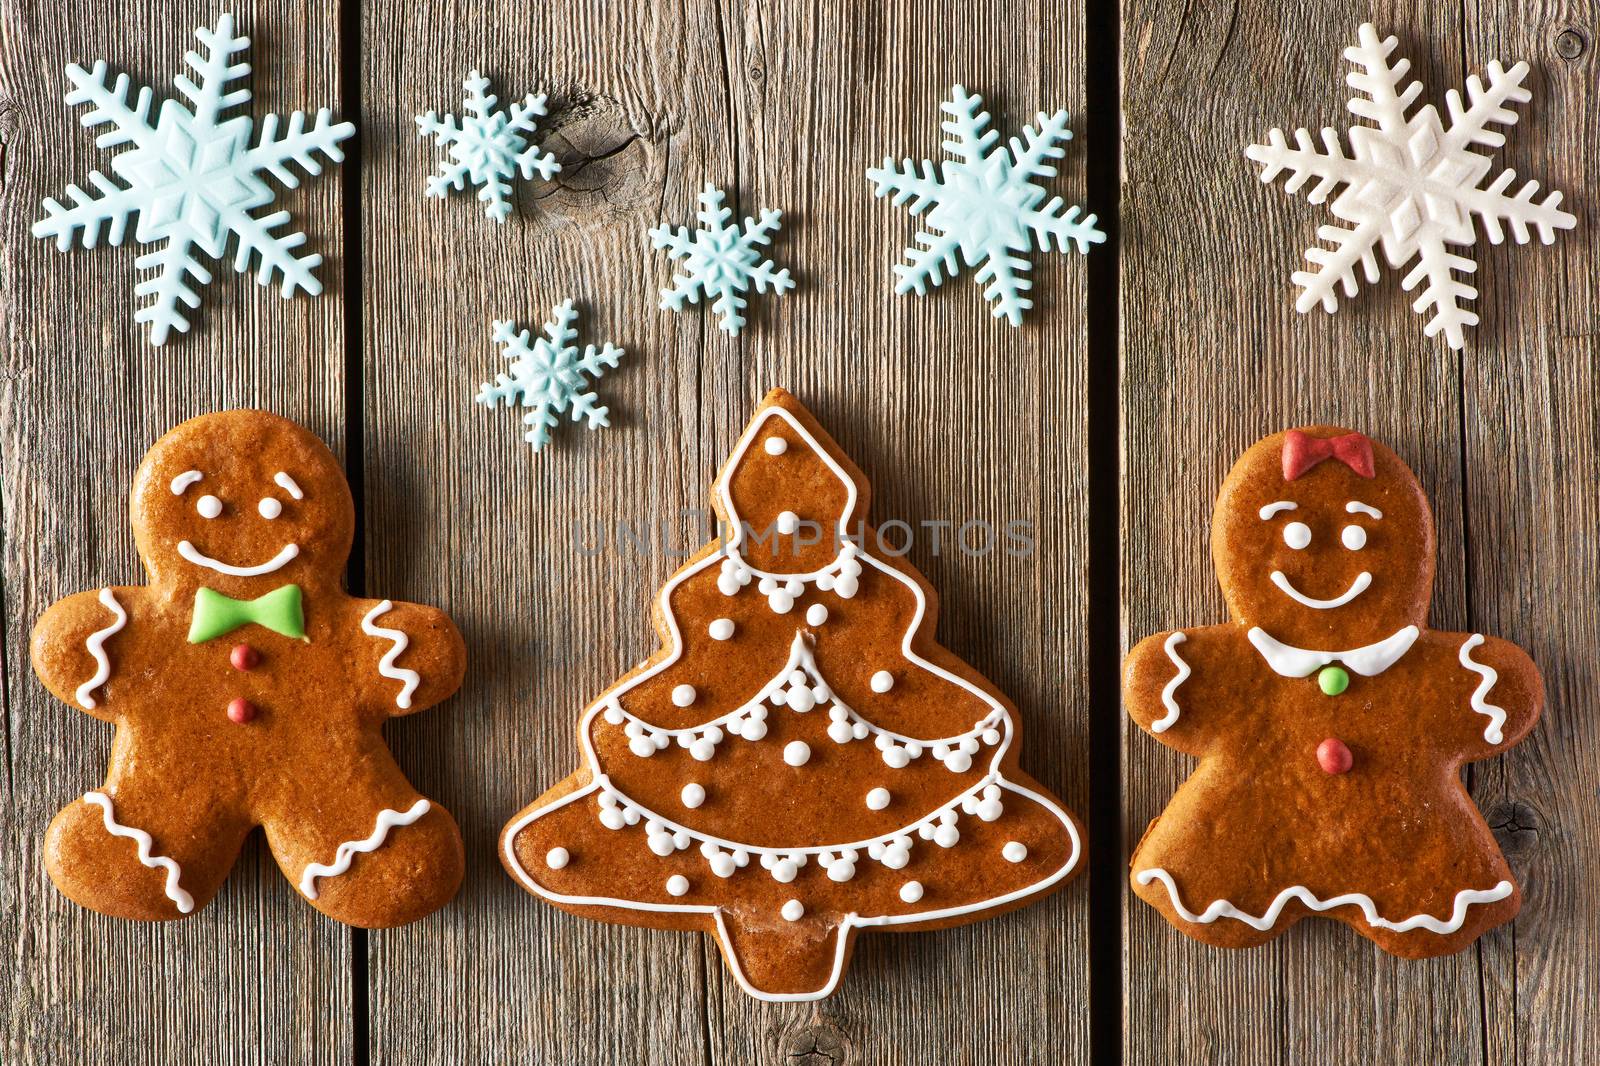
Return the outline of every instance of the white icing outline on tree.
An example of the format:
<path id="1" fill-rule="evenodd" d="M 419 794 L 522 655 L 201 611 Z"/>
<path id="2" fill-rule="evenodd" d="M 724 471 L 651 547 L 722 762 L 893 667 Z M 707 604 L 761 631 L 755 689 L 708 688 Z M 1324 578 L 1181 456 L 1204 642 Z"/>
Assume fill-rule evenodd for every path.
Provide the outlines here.
<path id="1" fill-rule="evenodd" d="M 949 117 L 940 127 L 949 137 L 941 146 L 959 159 L 942 161 L 938 175 L 932 160 L 921 160 L 921 174 L 908 156 L 897 170 L 893 157 L 886 157 L 882 167 L 867 169 L 878 198 L 891 194 L 895 206 L 911 201 L 911 215 L 918 216 L 931 206 L 925 226 L 913 239 L 921 246 L 904 249 L 910 263 L 894 265 L 896 295 L 914 291 L 919 295 L 959 273 L 958 250 L 967 267 L 979 267 L 974 278 L 994 305 L 992 313 L 1017 327 L 1033 301 L 1024 295 L 1032 286 L 1029 260 L 1012 252 L 1027 253 L 1035 248 L 1065 252 L 1071 243 L 1081 255 L 1106 238 L 1092 213 L 1078 220 L 1082 209 L 1074 205 L 1063 212 L 1064 199 L 1058 196 L 1039 206 L 1048 193 L 1038 181 L 1055 177 L 1059 171 L 1047 161 L 1065 156 L 1064 144 L 1072 138 L 1066 109 L 1048 115 L 1039 111 L 1035 126 L 1024 126 L 1021 138 L 1011 137 L 1007 147 L 994 147 L 1000 133 L 986 128 L 991 120 L 980 95 L 970 94 L 959 84 L 952 87 L 952 99 L 939 105 Z"/>
<path id="2" fill-rule="evenodd" d="M 252 100 L 249 88 L 226 91 L 228 84 L 248 76 L 252 67 L 232 60 L 249 47 L 249 38 L 233 36 L 233 16 L 222 14 L 213 31 L 201 26 L 194 31 L 209 56 L 189 51 L 184 60 L 199 76 L 199 85 L 180 72 L 172 83 L 193 106 L 192 113 L 174 98 L 163 103 L 155 126 L 147 122 L 153 91 L 142 86 L 132 107 L 128 104 L 129 77 L 122 73 L 108 86 L 106 61 L 96 61 L 92 73 L 73 63 L 65 71 L 74 88 L 65 95 L 67 105 L 91 104 L 80 120 L 83 127 L 110 126 L 95 141 L 101 149 L 132 143 L 135 149 L 113 157 L 109 166 L 126 188 L 96 170 L 88 176 L 100 197 L 69 184 L 66 191 L 74 206 L 65 208 L 53 197 L 42 202 L 47 216 L 32 226 L 34 237 L 54 237 L 59 250 L 70 250 L 75 234 L 84 248 L 95 247 L 104 228 L 110 245 L 121 246 L 130 217 L 138 213 L 137 243 L 163 246 L 136 258 L 136 269 L 156 268 L 158 274 L 135 285 L 135 297 L 154 296 L 153 301 L 135 311 L 134 321 L 150 323 L 149 340 L 156 347 L 165 343 L 172 328 L 187 333 L 191 324 L 178 305 L 197 308 L 201 300 L 185 276 L 205 285 L 213 276 L 192 252 L 220 260 L 232 238 L 236 245 L 233 268 L 243 274 L 257 257 L 256 280 L 265 286 L 278 273 L 285 299 L 299 289 L 315 296 L 323 287 L 312 272 L 323 260 L 317 253 L 297 259 L 292 252 L 308 239 L 302 231 L 272 232 L 290 219 L 288 210 L 257 217 L 250 212 L 273 202 L 274 193 L 259 175 L 264 170 L 289 189 L 299 186 L 291 161 L 313 177 L 322 171 L 317 152 L 337 164 L 345 158 L 338 144 L 356 132 L 352 123 L 330 124 L 331 110 L 320 108 L 309 132 L 302 111 L 290 113 L 285 137 L 277 138 L 279 115 L 266 114 L 256 146 L 249 146 L 254 120 L 248 113 L 224 118 L 222 112 Z"/>
<path id="3" fill-rule="evenodd" d="M 1558 209 L 1563 195 L 1555 190 L 1535 204 L 1538 181 L 1528 181 L 1513 195 L 1505 194 L 1516 173 L 1506 168 L 1486 187 L 1478 187 L 1493 165 L 1490 157 L 1470 150 L 1472 145 L 1499 148 L 1506 136 L 1489 128 L 1492 124 L 1514 125 L 1518 117 L 1506 104 L 1529 102 L 1532 93 L 1521 87 L 1531 68 L 1523 61 L 1506 71 L 1498 61 L 1487 64 L 1488 88 L 1476 74 L 1467 78 L 1468 109 L 1453 88 L 1445 96 L 1452 125 L 1445 131 L 1436 108 L 1429 103 L 1408 119 L 1407 112 L 1423 90 L 1418 80 L 1401 87 L 1410 61 L 1388 62 L 1398 43 L 1394 35 L 1380 41 L 1371 23 L 1359 27 L 1360 43 L 1345 50 L 1344 57 L 1359 68 L 1345 80 L 1359 94 L 1348 101 L 1349 112 L 1376 125 L 1350 127 L 1349 136 L 1355 158 L 1345 156 L 1335 129 L 1322 129 L 1323 151 L 1318 151 L 1305 127 L 1295 130 L 1296 147 L 1290 147 L 1281 128 L 1270 130 L 1267 145 L 1251 144 L 1244 154 L 1262 166 L 1261 180 L 1268 184 L 1287 170 L 1284 192 L 1293 195 L 1310 179 L 1318 179 L 1306 199 L 1318 205 L 1343 185 L 1330 207 L 1331 214 L 1352 226 L 1322 225 L 1316 235 L 1335 247 L 1311 246 L 1304 256 L 1316 269 L 1296 271 L 1290 279 L 1302 289 L 1295 306 L 1303 314 L 1319 303 L 1329 314 L 1337 310 L 1339 289 L 1347 298 L 1356 296 L 1358 263 L 1369 285 L 1380 278 L 1375 252 L 1380 243 L 1391 269 L 1418 261 L 1401 282 L 1408 293 L 1426 281 L 1412 308 L 1418 313 L 1433 312 L 1423 331 L 1430 339 L 1442 331 L 1452 349 L 1464 348 L 1464 329 L 1480 320 L 1463 302 L 1477 299 L 1478 291 L 1458 276 L 1476 272 L 1475 261 L 1451 251 L 1449 246 L 1472 246 L 1476 240 L 1472 217 L 1476 213 L 1491 244 L 1502 244 L 1506 222 L 1518 244 L 1528 243 L 1530 225 L 1546 245 L 1553 243 L 1556 229 L 1574 229 L 1576 217 Z"/>
<path id="4" fill-rule="evenodd" d="M 481 189 L 476 197 L 487 204 L 484 214 L 502 224 L 511 211 L 509 178 L 519 173 L 524 181 L 532 181 L 535 171 L 546 182 L 562 169 L 553 155 L 530 143 L 539 119 L 547 114 L 545 94 L 528 93 L 521 103 L 512 103 L 508 112 L 494 110 L 499 98 L 485 92 L 492 83 L 474 68 L 462 84 L 466 94 L 459 126 L 455 115 L 447 113 L 441 122 L 433 110 L 415 118 L 420 137 L 434 136 L 438 147 L 449 148 L 449 159 L 440 163 L 438 173 L 429 177 L 424 195 L 445 199 L 451 189 L 463 190 L 468 179 Z"/>
<path id="5" fill-rule="evenodd" d="M 847 914 L 836 929 L 837 945 L 830 977 L 821 990 L 799 993 L 768 993 L 755 988 L 744 975 L 718 905 L 662 904 L 600 896 L 570 896 L 544 889 L 522 868 L 513 843 L 523 829 L 548 814 L 598 792 L 618 798 L 639 814 L 630 825 L 646 816 L 718 847 L 783 857 L 860 850 L 904 834 L 905 830 L 869 840 L 804 848 L 766 848 L 742 845 L 690 830 L 627 799 L 601 770 L 591 737 L 594 722 L 617 698 L 675 664 L 684 652 L 682 634 L 670 602 L 673 591 L 686 580 L 735 555 L 744 534 L 726 484 L 763 426 L 772 418 L 783 418 L 848 488 L 849 493 L 839 526 L 843 531 L 858 501 L 854 481 L 798 420 L 781 406 L 771 406 L 754 419 L 731 456 L 719 486 L 734 531 L 729 541 L 698 563 L 674 576 L 658 593 L 658 605 L 671 637 L 668 656 L 607 692 L 587 708 L 578 726 L 584 764 L 594 778 L 590 784 L 520 817 L 503 831 L 505 864 L 528 890 L 552 902 L 581 906 L 600 906 L 660 913 L 712 914 L 730 968 L 745 993 L 769 1002 L 796 1002 L 823 999 L 834 991 L 842 975 L 844 958 L 852 929 L 928 923 L 987 910 L 1042 892 L 1074 871 L 1083 847 L 1070 817 L 1050 797 L 1007 780 L 1000 768 L 1013 736 L 1014 724 L 1007 710 L 983 689 L 919 656 L 912 647 L 926 617 L 927 601 L 916 581 L 862 550 L 855 555 L 908 588 L 917 602 L 916 612 L 902 639 L 901 650 L 908 662 L 966 690 L 991 708 L 1004 722 L 1003 735 L 994 750 L 988 773 L 970 789 L 913 824 L 910 829 L 932 819 L 941 820 L 990 784 L 1032 800 L 1059 820 L 1072 844 L 1069 856 L 1059 868 L 1034 883 L 993 898 L 956 907 L 894 915 Z M 827 572 L 826 568 L 807 576 L 813 578 Z"/>

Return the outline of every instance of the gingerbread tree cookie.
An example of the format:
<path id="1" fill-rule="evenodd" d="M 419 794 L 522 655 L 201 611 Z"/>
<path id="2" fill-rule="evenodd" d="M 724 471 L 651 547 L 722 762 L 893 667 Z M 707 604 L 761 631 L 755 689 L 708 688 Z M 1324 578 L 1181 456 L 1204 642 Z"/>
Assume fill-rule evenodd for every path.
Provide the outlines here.
<path id="1" fill-rule="evenodd" d="M 1347 429 L 1312 427 L 1273 435 L 1251 446 L 1228 475 L 1217 500 L 1211 542 L 1215 566 L 1233 622 L 1155 635 L 1137 644 L 1125 663 L 1124 694 L 1129 716 L 1161 742 L 1200 759 L 1199 765 L 1141 840 L 1132 859 L 1132 888 L 1185 934 L 1230 948 L 1261 944 L 1314 912 L 1344 922 L 1392 954 L 1414 959 L 1454 952 L 1517 914 L 1521 898 L 1506 861 L 1461 780 L 1461 765 L 1505 752 L 1531 731 L 1543 704 L 1542 681 L 1526 653 L 1498 638 L 1428 629 L 1435 549 L 1432 515 L 1416 477 L 1391 450 Z"/>
<path id="2" fill-rule="evenodd" d="M 568 911 L 609 921 L 713 933 L 735 978 L 753 996 L 770 1000 L 814 1000 L 835 991 L 859 929 L 928 930 L 964 923 L 1014 908 L 1064 883 L 1079 869 L 1083 833 L 1071 814 L 1019 769 L 1016 710 L 991 684 L 935 641 L 936 598 L 924 578 L 900 558 L 881 557 L 875 532 L 864 523 L 870 489 L 864 477 L 794 397 L 774 389 L 759 408 L 713 488 L 714 506 L 728 533 L 699 551 L 660 591 L 654 619 L 663 647 L 590 704 L 579 721 L 581 768 L 511 820 L 502 836 L 502 862 L 525 888 Z"/>
<path id="3" fill-rule="evenodd" d="M 397 926 L 429 914 L 454 896 L 463 874 L 462 838 L 449 812 L 415 792 L 395 763 L 379 732 L 387 717 L 420 711 L 452 695 L 462 680 L 466 653 L 453 623 L 439 610 L 412 604 L 350 598 L 340 585 L 354 530 L 354 507 L 341 467 L 323 443 L 293 423 L 261 411 L 234 411 L 195 418 L 170 431 L 149 451 L 136 472 L 131 502 L 134 535 L 151 583 L 82 593 L 53 604 L 33 630 L 32 657 L 36 674 L 57 698 L 118 727 L 105 784 L 59 812 L 46 836 L 45 864 L 58 889 L 83 906 L 118 917 L 163 921 L 194 913 L 217 893 L 251 827 L 261 825 L 278 865 L 313 906 L 339 921 L 365 927 Z"/>

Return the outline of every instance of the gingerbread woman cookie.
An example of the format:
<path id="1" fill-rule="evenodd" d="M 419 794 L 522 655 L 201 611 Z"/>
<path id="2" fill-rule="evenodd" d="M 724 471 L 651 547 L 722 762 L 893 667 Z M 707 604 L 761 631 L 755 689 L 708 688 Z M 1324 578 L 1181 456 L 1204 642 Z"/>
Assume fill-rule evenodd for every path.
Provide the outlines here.
<path id="1" fill-rule="evenodd" d="M 194 418 L 156 442 L 136 471 L 131 498 L 132 530 L 151 583 L 82 593 L 53 604 L 34 628 L 31 653 L 36 674 L 57 698 L 117 726 L 106 782 L 57 814 L 46 835 L 45 867 L 60 890 L 79 904 L 109 915 L 146 920 L 175 919 L 198 911 L 217 893 L 251 827 L 261 825 L 277 863 L 313 906 L 339 921 L 363 927 L 390 927 L 423 918 L 453 897 L 464 873 L 462 837 L 450 813 L 413 790 L 381 739 L 385 719 L 422 710 L 452 695 L 462 680 L 466 653 L 454 624 L 438 609 L 387 600 L 353 600 L 340 585 L 354 530 L 354 505 L 339 463 L 321 441 L 289 421 L 262 411 L 233 411 Z"/>
<path id="2" fill-rule="evenodd" d="M 1135 646 L 1125 663 L 1125 700 L 1129 716 L 1158 740 L 1201 761 L 1140 842 L 1132 858 L 1132 888 L 1185 934 L 1229 948 L 1261 944 L 1312 913 L 1344 922 L 1392 954 L 1415 959 L 1454 952 L 1517 914 L 1521 897 L 1506 861 L 1461 780 L 1461 764 L 1501 754 L 1525 737 L 1540 716 L 1544 688 L 1534 664 L 1520 648 L 1498 638 L 1428 629 L 1435 549 L 1433 519 L 1417 478 L 1390 449 L 1348 430 L 1319 426 L 1272 435 L 1252 446 L 1229 473 L 1216 503 L 1211 544 L 1216 570 L 1234 622 L 1155 635 Z"/>
<path id="3" fill-rule="evenodd" d="M 1020 741 L 1015 708 L 987 680 L 935 641 L 936 597 L 924 578 L 904 560 L 885 553 L 865 519 L 870 489 L 864 477 L 798 401 L 776 389 L 761 404 L 714 486 L 713 501 L 726 535 L 701 549 L 661 590 L 654 613 L 663 647 L 591 703 L 579 721 L 581 768 L 512 819 L 502 834 L 502 862 L 525 888 L 573 914 L 630 924 L 715 934 L 733 975 L 749 994 L 768 1000 L 814 1000 L 835 991 L 859 929 L 928 930 L 970 922 L 1016 907 L 1065 883 L 1080 868 L 1083 832 L 1071 814 L 1016 766 Z"/>

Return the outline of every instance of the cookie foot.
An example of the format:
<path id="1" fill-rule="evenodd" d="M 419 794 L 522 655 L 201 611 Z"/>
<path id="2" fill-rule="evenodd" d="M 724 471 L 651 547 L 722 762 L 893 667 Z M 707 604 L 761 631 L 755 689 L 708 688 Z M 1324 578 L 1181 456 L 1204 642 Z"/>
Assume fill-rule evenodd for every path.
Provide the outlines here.
<path id="1" fill-rule="evenodd" d="M 361 928 L 389 928 L 417 921 L 448 903 L 459 889 L 464 874 L 464 848 L 457 823 L 445 808 L 421 799 L 406 807 L 387 808 L 375 815 L 370 835 L 315 849 L 325 857 L 319 862 L 298 865 L 285 860 L 280 850 L 281 829 L 268 835 L 282 868 L 312 905 L 332 919 Z M 285 848 L 297 854 L 307 849 Z"/>

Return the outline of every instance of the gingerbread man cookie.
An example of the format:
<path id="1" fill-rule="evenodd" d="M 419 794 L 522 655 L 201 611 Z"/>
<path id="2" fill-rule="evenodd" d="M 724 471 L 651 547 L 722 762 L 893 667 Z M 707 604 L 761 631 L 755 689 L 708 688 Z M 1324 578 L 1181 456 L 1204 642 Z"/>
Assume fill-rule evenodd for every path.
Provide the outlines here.
<path id="1" fill-rule="evenodd" d="M 454 624 L 438 609 L 387 600 L 353 600 L 340 585 L 354 530 L 353 502 L 340 465 L 321 441 L 289 421 L 261 411 L 233 411 L 194 418 L 169 432 L 146 454 L 135 475 L 130 506 L 135 539 L 151 581 L 147 586 L 106 588 L 69 597 L 48 609 L 33 631 L 34 671 L 57 698 L 117 726 L 106 782 L 59 812 L 46 835 L 45 867 L 60 890 L 79 904 L 109 915 L 146 920 L 175 919 L 198 911 L 217 893 L 251 827 L 261 825 L 278 865 L 314 907 L 340 921 L 363 927 L 391 927 L 424 917 L 454 896 L 464 871 L 462 838 L 450 813 L 413 790 L 381 739 L 385 719 L 422 710 L 452 695 L 462 680 L 466 653 Z"/>
<path id="2" fill-rule="evenodd" d="M 702 548 L 660 591 L 654 614 L 663 647 L 591 703 L 579 721 L 581 768 L 512 819 L 502 835 L 502 862 L 525 888 L 573 914 L 637 925 L 712 933 L 733 974 L 748 993 L 766 1000 L 814 1000 L 835 991 L 859 929 L 928 930 L 971 922 L 1022 904 L 1065 883 L 1080 867 L 1082 832 L 1072 815 L 1016 766 L 1020 740 L 1015 709 L 988 681 L 934 640 L 936 597 L 924 578 L 906 562 L 885 552 L 865 519 L 870 486 L 842 451 L 792 395 L 776 389 L 762 403 L 712 489 L 725 537 Z"/>
<path id="3" fill-rule="evenodd" d="M 1161 742 L 1200 759 L 1199 765 L 1145 834 L 1132 857 L 1132 889 L 1188 936 L 1225 947 L 1260 945 L 1312 913 L 1342 921 L 1392 954 L 1415 959 L 1454 952 L 1517 914 L 1521 897 L 1506 861 L 1461 779 L 1462 764 L 1500 754 L 1519 742 L 1535 724 L 1543 703 L 1542 679 L 1524 651 L 1498 638 L 1428 629 L 1435 549 L 1432 515 L 1416 477 L 1390 449 L 1348 429 L 1313 427 L 1273 435 L 1251 446 L 1228 475 L 1216 503 L 1211 543 L 1215 567 L 1234 622 L 1150 636 L 1133 649 L 1125 664 L 1125 702 L 1131 718 Z"/>

